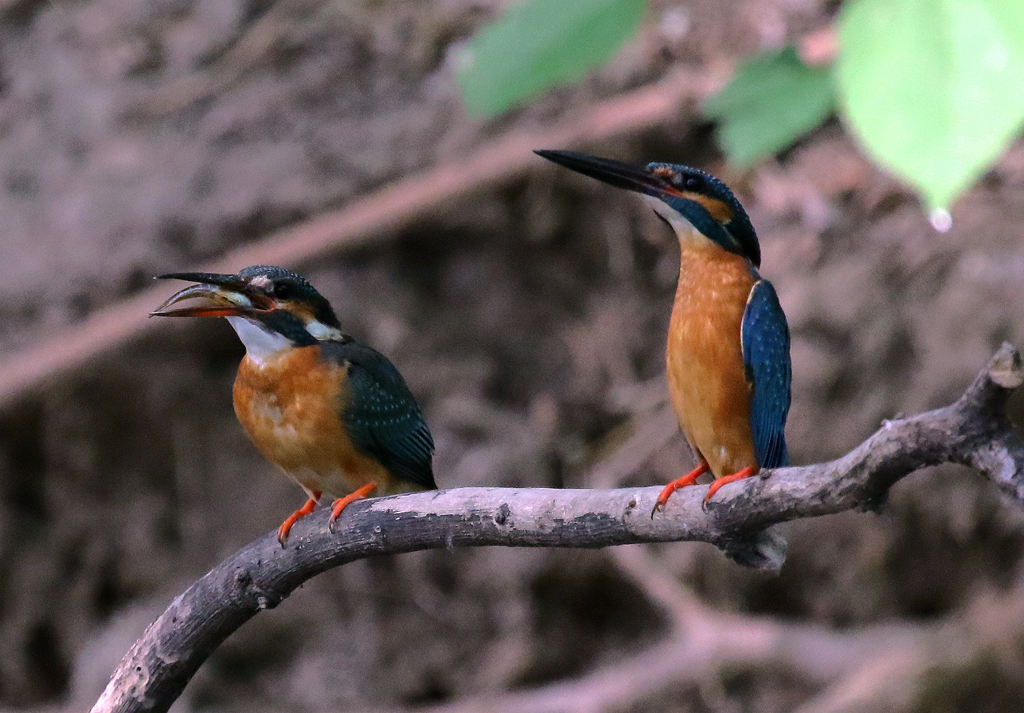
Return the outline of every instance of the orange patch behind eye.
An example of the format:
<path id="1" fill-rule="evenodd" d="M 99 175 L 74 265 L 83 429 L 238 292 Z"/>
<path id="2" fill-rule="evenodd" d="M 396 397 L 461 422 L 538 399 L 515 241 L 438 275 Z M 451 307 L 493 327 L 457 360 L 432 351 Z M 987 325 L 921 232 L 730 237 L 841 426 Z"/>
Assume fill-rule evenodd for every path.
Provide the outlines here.
<path id="1" fill-rule="evenodd" d="M 281 308 L 285 309 L 297 317 L 304 323 L 308 323 L 314 319 L 314 313 L 312 308 L 304 302 L 293 300 L 286 300 L 281 302 Z"/>
<path id="2" fill-rule="evenodd" d="M 729 205 L 722 201 L 700 194 L 686 191 L 682 191 L 679 195 L 684 198 L 699 203 L 718 222 L 724 225 L 728 224 L 734 215 Z"/>
<path id="3" fill-rule="evenodd" d="M 652 173 L 669 183 L 667 192 L 697 203 L 704 207 L 715 220 L 724 225 L 729 223 L 734 215 L 729 205 L 722 201 L 695 192 L 679 190 L 672 185 L 675 174 L 674 170 L 668 167 L 660 167 L 653 169 Z"/>

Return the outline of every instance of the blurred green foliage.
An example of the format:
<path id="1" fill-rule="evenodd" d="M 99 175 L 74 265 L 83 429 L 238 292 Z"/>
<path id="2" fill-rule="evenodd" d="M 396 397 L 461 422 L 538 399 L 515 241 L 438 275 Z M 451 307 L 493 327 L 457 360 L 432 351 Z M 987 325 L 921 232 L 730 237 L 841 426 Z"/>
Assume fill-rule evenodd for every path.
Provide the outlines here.
<path id="1" fill-rule="evenodd" d="M 467 109 L 473 114 L 486 117 L 496 115 L 550 87 L 580 79 L 590 69 L 606 62 L 637 29 L 646 8 L 646 0 L 529 0 L 511 7 L 500 20 L 482 29 L 470 40 L 457 75 Z"/>
<path id="2" fill-rule="evenodd" d="M 730 83 L 716 94 L 708 98 L 703 105 L 704 114 L 718 121 L 717 135 L 719 142 L 732 163 L 739 166 L 748 166 L 787 147 L 797 138 L 820 125 L 834 111 L 834 94 L 830 71 L 826 68 L 809 67 L 802 63 L 793 47 L 778 51 L 765 53 L 754 58 L 739 67 Z"/>
<path id="3" fill-rule="evenodd" d="M 1000 157 L 1024 124 L 1024 0 L 847 0 L 837 20 L 841 48 L 833 67 L 807 67 L 792 48 L 758 55 L 740 66 L 729 84 L 706 101 L 702 110 L 718 123 L 718 139 L 731 163 L 744 167 L 784 149 L 825 120 L 837 107 L 844 123 L 872 159 L 912 185 L 930 209 L 945 208 Z M 645 0 L 525 0 L 471 40 L 458 75 L 467 109 L 476 115 L 494 116 L 550 87 L 577 79 L 609 58 L 637 28 L 645 10 Z"/>
<path id="4" fill-rule="evenodd" d="M 946 207 L 1001 155 L 1020 129 L 1024 114 L 1024 3 L 1019 0 L 853 0 L 843 7 L 838 28 L 842 49 L 835 68 L 841 110 L 846 124 L 872 158 L 914 186 L 930 208 Z"/>

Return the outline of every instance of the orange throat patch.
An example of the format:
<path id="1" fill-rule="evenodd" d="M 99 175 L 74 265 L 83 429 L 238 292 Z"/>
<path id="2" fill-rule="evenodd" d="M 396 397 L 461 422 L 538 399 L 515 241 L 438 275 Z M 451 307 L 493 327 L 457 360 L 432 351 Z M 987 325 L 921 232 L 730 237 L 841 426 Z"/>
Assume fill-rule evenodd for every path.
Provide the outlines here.
<path id="1" fill-rule="evenodd" d="M 318 345 L 289 349 L 258 362 L 247 357 L 241 362 L 234 386 L 234 408 L 239 421 L 249 437 L 264 456 L 291 476 L 309 493 L 321 492 L 336 496 L 345 495 L 366 482 L 375 482 L 386 492 L 392 478 L 386 469 L 370 456 L 357 450 L 345 428 L 344 413 L 350 401 L 346 366 L 323 360 Z"/>

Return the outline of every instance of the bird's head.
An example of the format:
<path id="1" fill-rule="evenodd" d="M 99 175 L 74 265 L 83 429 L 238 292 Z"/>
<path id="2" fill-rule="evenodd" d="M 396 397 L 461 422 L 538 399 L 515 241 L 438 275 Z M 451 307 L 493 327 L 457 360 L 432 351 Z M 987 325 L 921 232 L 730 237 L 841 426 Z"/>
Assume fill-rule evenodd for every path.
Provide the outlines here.
<path id="1" fill-rule="evenodd" d="M 327 300 L 303 277 L 287 269 L 275 266 L 258 265 L 245 268 L 236 274 L 196 273 L 172 273 L 161 275 L 157 279 L 178 279 L 196 283 L 177 292 L 152 312 L 150 316 L 203 317 L 226 317 L 252 356 L 261 356 L 292 346 L 305 346 L 344 338 L 339 322 Z M 195 299 L 197 304 L 171 309 L 172 305 Z"/>
<path id="2" fill-rule="evenodd" d="M 754 229 L 745 211 L 730 189 L 720 180 L 701 170 L 679 164 L 655 162 L 639 167 L 612 160 L 569 151 L 537 150 L 537 154 L 556 163 L 614 186 L 642 194 L 645 200 L 681 237 L 694 230 L 724 249 L 747 258 L 757 268 L 760 264 L 760 248 Z"/>

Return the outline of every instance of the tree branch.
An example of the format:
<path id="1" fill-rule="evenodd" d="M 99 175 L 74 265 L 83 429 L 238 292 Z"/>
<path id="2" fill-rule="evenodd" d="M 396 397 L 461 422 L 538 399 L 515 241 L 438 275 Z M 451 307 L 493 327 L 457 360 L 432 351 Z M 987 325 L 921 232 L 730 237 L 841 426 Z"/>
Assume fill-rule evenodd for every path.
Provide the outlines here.
<path id="1" fill-rule="evenodd" d="M 261 610 L 276 606 L 304 581 L 329 568 L 374 555 L 461 546 L 601 547 L 628 543 L 698 541 L 713 543 L 742 564 L 764 568 L 781 567 L 785 542 L 766 528 L 781 522 L 856 509 L 877 508 L 892 484 L 919 468 L 946 463 L 964 464 L 982 472 L 1020 505 L 1024 505 L 1024 441 L 1013 430 L 1003 411 L 1009 394 L 1024 381 L 1019 352 L 1005 343 L 955 404 L 917 416 L 889 422 L 850 453 L 832 462 L 763 472 L 762 476 L 724 487 L 706 514 L 700 509 L 703 487 L 682 490 L 670 500 L 665 514 L 649 517 L 659 487 L 610 489 L 468 488 L 385 497 L 358 502 L 347 508 L 340 533 L 331 536 L 326 527 L 326 510 L 303 520 L 295 529 L 287 549 L 280 549 L 272 533 L 255 541 L 210 571 L 176 599 L 129 650 L 94 708 L 93 712 L 166 711 L 207 656 L 238 627 Z"/>

